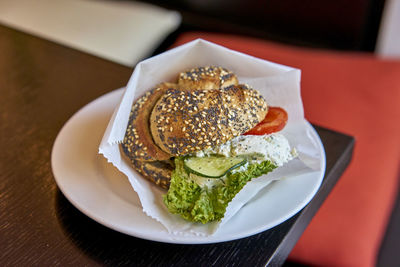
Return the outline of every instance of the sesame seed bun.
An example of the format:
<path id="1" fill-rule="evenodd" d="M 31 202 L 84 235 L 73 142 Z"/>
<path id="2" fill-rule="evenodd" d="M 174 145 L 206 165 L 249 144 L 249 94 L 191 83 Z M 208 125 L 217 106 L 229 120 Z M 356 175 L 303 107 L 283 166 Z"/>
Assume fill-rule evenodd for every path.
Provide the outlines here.
<path id="1" fill-rule="evenodd" d="M 178 83 L 179 87 L 185 90 L 200 89 L 216 89 L 228 87 L 232 85 L 237 85 L 238 81 L 236 75 L 232 72 L 222 67 L 210 66 L 202 67 L 195 68 L 179 73 Z"/>
<path id="2" fill-rule="evenodd" d="M 246 85 L 241 84 L 239 85 L 232 85 L 221 89 L 195 90 L 191 91 L 173 88 L 168 89 L 163 96 L 159 99 L 154 107 L 150 117 L 150 129 L 155 143 L 164 151 L 173 156 L 180 156 L 223 144 L 229 140 L 244 133 L 252 128 L 264 118 L 267 112 L 267 105 L 262 96 L 255 90 Z"/>
<path id="3" fill-rule="evenodd" d="M 123 151 L 130 159 L 135 160 L 147 161 L 168 160 L 171 156 L 170 154 L 160 149 L 154 142 L 150 131 L 149 118 L 155 104 L 166 91 L 171 88 L 177 88 L 177 85 L 173 83 L 162 83 L 157 86 L 146 93 L 136 101 L 136 102 L 132 107 L 124 139 L 121 145 Z"/>
<path id="4" fill-rule="evenodd" d="M 121 145 L 123 157 L 132 163 L 133 167 L 146 178 L 163 188 L 168 189 L 172 172 L 174 168 L 174 164 L 170 157 L 184 155 L 208 148 L 220 145 L 252 128 L 264 118 L 267 112 L 267 105 L 261 95 L 247 85 L 239 84 L 237 78 L 232 72 L 220 67 L 199 67 L 180 73 L 177 83 L 161 83 L 146 93 L 135 102 L 132 107 L 124 139 Z"/>
<path id="5" fill-rule="evenodd" d="M 147 161 L 131 160 L 132 163 L 136 170 L 140 173 L 147 179 L 159 186 L 165 189 L 169 188 L 171 176 L 172 172 L 175 167 L 172 160 L 159 161 L 155 161 L 151 162 Z"/>
<path id="6" fill-rule="evenodd" d="M 145 178 L 154 183 L 162 188 L 167 189 L 169 188 L 172 171 L 173 171 L 175 167 L 172 159 L 157 161 L 148 161 L 136 160 L 130 157 L 124 153 L 121 153 L 122 158 L 127 161 L 131 163 L 133 168 L 138 172 Z"/>

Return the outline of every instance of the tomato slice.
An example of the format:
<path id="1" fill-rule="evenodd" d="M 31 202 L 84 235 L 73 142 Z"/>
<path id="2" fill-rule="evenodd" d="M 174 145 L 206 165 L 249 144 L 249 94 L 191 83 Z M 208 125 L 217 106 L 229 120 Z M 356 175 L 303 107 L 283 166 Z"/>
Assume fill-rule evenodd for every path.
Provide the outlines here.
<path id="1" fill-rule="evenodd" d="M 263 120 L 253 128 L 244 134 L 245 135 L 263 135 L 268 134 L 282 130 L 285 126 L 287 122 L 288 118 L 288 116 L 287 112 L 283 109 L 279 107 L 269 107 L 268 112 L 266 116 Z"/>

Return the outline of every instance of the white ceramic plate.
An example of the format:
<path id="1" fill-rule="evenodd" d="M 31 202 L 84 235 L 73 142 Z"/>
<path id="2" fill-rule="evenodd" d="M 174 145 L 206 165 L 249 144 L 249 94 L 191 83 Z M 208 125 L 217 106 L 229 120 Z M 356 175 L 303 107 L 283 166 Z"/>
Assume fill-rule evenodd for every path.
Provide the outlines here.
<path id="1" fill-rule="evenodd" d="M 69 201 L 82 212 L 91 218 L 104 225 L 117 231 L 140 238 L 156 241 L 174 243 L 195 244 L 228 241 L 253 235 L 273 227 L 286 220 L 298 212 L 310 201 L 317 191 L 322 181 L 325 170 L 325 154 L 320 138 L 311 126 L 313 138 L 319 147 L 321 172 L 284 179 L 273 183 L 256 195 L 254 199 L 243 207 L 237 214 L 212 236 L 207 237 L 187 236 L 178 236 L 168 233 L 161 224 L 147 216 L 143 211 L 138 197 L 126 177 L 110 164 L 106 160 L 102 155 L 98 154 L 98 148 L 103 135 L 114 109 L 122 97 L 123 88 L 109 93 L 95 100 L 84 107 L 73 116 L 64 126 L 57 137 L 53 147 L 52 156 L 52 167 L 55 179 L 60 189 Z"/>

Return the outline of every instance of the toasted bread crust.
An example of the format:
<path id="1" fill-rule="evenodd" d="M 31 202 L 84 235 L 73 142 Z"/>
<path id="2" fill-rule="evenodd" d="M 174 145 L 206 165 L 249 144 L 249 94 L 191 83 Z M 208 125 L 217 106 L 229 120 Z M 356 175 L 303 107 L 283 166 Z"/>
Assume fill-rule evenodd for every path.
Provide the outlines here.
<path id="1" fill-rule="evenodd" d="M 160 161 L 147 161 L 135 160 L 128 157 L 125 153 L 121 153 L 122 158 L 132 164 L 131 166 L 145 178 L 159 186 L 165 189 L 169 188 L 172 171 L 173 171 L 175 167 L 172 159 Z"/>
<path id="2" fill-rule="evenodd" d="M 158 161 L 149 161 L 131 160 L 132 163 L 135 169 L 147 179 L 159 186 L 165 189 L 169 188 L 172 171 L 174 170 L 173 162 L 172 160 Z"/>
<path id="3" fill-rule="evenodd" d="M 161 160 L 167 160 L 172 156 L 161 149 L 154 143 L 150 130 L 149 119 L 154 106 L 161 96 L 170 88 L 176 88 L 178 85 L 171 83 L 162 83 L 157 86 L 146 93 L 140 98 L 137 101 L 132 107 L 124 139 L 121 145 L 125 154 L 132 160 L 152 161 Z"/>
<path id="4" fill-rule="evenodd" d="M 217 146 L 251 129 L 263 119 L 267 112 L 267 105 L 262 96 L 255 90 L 246 85 L 235 85 L 220 89 L 198 90 L 189 91 L 176 89 L 168 89 L 164 95 L 159 99 L 154 107 L 150 117 L 150 127 L 153 139 L 160 148 L 169 154 L 175 156 L 179 156 Z"/>
<path id="5" fill-rule="evenodd" d="M 184 90 L 211 89 L 216 89 L 228 87 L 232 85 L 237 85 L 238 81 L 236 75 L 232 72 L 228 70 L 221 67 L 211 66 L 207 66 L 205 67 L 200 67 L 191 69 L 180 73 L 178 80 L 178 84 L 180 88 Z"/>

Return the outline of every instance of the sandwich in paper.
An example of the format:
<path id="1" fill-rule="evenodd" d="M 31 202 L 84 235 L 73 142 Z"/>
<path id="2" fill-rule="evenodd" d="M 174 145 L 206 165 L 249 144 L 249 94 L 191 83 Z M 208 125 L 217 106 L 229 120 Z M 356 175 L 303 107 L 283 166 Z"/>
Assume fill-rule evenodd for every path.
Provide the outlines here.
<path id="1" fill-rule="evenodd" d="M 296 154 L 285 137 L 278 132 L 285 126 L 288 118 L 287 113 L 281 108 L 268 106 L 267 102 L 258 91 L 245 84 L 240 84 L 234 73 L 222 67 L 214 66 L 193 68 L 179 73 L 176 83 L 165 82 L 157 85 L 142 96 L 133 104 L 124 139 L 121 145 L 124 154 L 138 172 L 156 184 L 167 190 L 164 196 L 164 203 L 170 212 L 179 215 L 188 221 L 205 223 L 221 220 L 229 203 L 249 180 L 268 173 L 294 158 Z"/>

